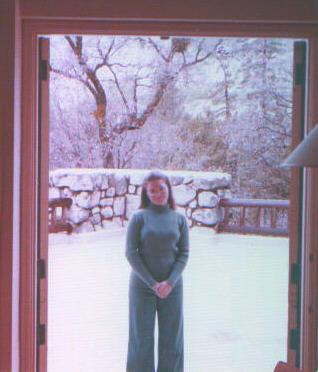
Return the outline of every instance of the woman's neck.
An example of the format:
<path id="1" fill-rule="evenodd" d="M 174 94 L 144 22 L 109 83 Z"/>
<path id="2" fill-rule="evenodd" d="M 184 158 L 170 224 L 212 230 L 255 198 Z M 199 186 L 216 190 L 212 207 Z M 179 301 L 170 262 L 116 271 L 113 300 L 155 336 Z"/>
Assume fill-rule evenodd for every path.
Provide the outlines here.
<path id="1" fill-rule="evenodd" d="M 151 203 L 150 203 L 148 207 L 150 209 L 156 212 L 161 213 L 168 211 L 170 208 L 168 204 L 160 205 L 155 204 Z"/>

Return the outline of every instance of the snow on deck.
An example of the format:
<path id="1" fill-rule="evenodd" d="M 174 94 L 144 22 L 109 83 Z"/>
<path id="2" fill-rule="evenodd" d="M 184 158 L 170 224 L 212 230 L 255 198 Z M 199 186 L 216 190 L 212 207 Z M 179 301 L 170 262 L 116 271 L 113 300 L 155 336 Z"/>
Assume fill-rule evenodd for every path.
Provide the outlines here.
<path id="1" fill-rule="evenodd" d="M 286 360 L 287 340 L 288 238 L 282 238 L 245 235 L 219 234 L 208 228 L 193 228 L 190 233 L 191 253 L 188 265 L 184 273 L 185 359 L 185 372 L 271 372 L 278 360 Z M 48 372 L 124 372 L 127 348 L 128 324 L 128 281 L 130 269 L 124 255 L 125 229 L 119 228 L 115 230 L 73 235 L 51 234 L 49 248 L 48 339 Z"/>

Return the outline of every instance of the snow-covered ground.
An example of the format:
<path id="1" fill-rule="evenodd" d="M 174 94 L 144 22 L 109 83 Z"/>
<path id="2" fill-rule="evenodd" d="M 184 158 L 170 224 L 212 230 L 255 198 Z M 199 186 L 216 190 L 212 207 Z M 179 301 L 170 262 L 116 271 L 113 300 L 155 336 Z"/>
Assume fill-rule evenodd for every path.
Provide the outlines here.
<path id="1" fill-rule="evenodd" d="M 288 238 L 261 237 L 248 235 L 215 234 L 213 230 L 204 228 L 193 228 L 191 232 L 191 256 L 184 274 L 185 352 L 185 372 L 271 372 L 278 360 L 286 360 L 287 316 Z M 128 313 L 128 281 L 130 269 L 124 255 L 125 227 L 112 230 L 74 235 L 50 234 L 49 257 L 48 372 L 124 372 L 127 347 Z"/>

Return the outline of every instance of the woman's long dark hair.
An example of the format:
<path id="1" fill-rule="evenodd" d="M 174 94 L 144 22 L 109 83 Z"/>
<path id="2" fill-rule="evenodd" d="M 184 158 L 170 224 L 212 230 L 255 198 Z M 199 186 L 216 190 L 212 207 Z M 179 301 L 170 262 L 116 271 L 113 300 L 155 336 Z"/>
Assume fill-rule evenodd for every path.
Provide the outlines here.
<path id="1" fill-rule="evenodd" d="M 158 171 L 154 171 L 150 173 L 145 177 L 145 178 L 142 185 L 141 198 L 139 209 L 143 209 L 149 206 L 151 202 L 149 198 L 148 197 L 146 187 L 147 189 L 147 183 L 150 181 L 159 180 L 163 180 L 167 186 L 168 188 L 169 194 L 167 203 L 171 209 L 175 209 L 176 208 L 171 185 L 169 178 L 164 174 Z"/>

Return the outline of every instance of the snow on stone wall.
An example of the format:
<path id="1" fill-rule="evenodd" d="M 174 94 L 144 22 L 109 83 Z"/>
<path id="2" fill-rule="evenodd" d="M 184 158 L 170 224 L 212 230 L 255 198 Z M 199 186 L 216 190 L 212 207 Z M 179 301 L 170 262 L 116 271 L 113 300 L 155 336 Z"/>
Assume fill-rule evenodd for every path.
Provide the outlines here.
<path id="1" fill-rule="evenodd" d="M 68 218 L 74 227 L 74 231 L 79 232 L 93 231 L 117 225 L 123 226 L 129 219 L 134 212 L 138 210 L 143 179 L 150 172 L 146 170 L 115 169 L 59 169 L 50 172 L 49 183 L 49 198 L 64 197 L 69 197 L 73 198 L 73 204 L 68 213 Z M 177 206 L 177 210 L 184 214 L 188 219 L 190 226 L 201 225 L 214 227 L 222 218 L 222 211 L 218 206 L 220 197 L 230 196 L 231 176 L 225 173 L 207 172 L 173 171 L 164 171 L 171 181 L 173 192 Z"/>

